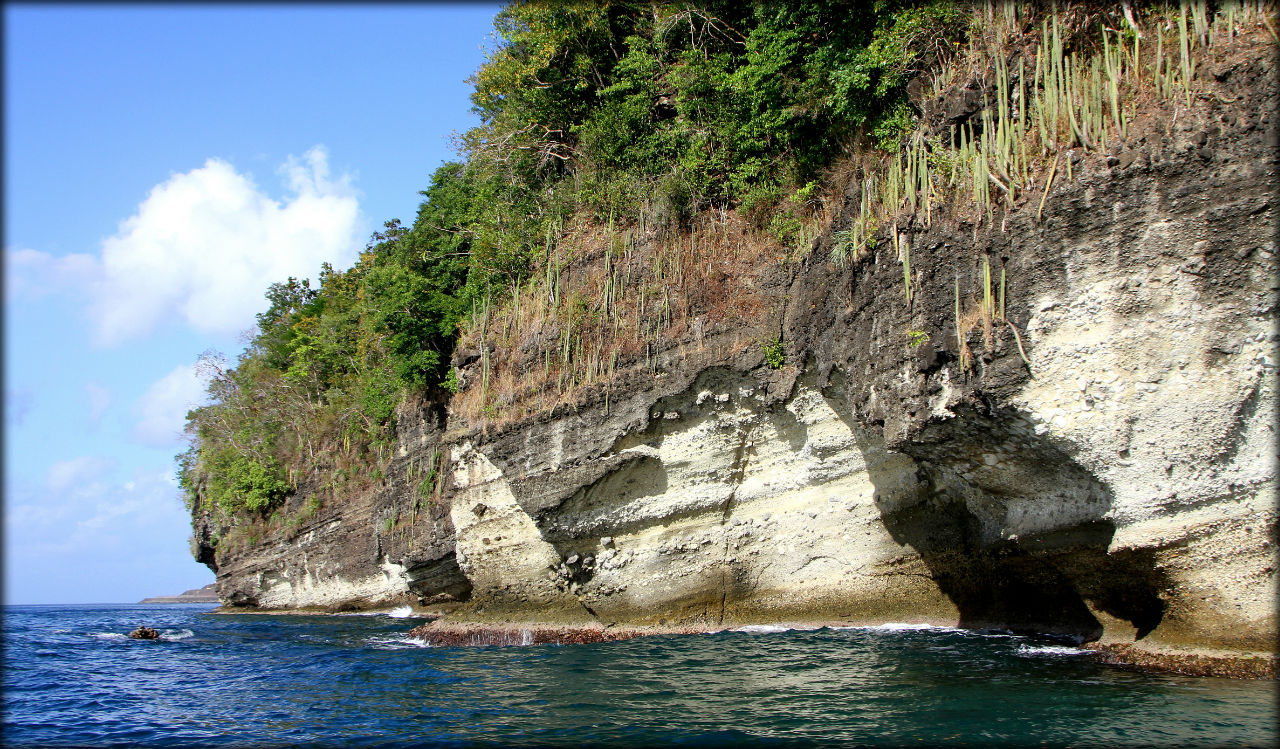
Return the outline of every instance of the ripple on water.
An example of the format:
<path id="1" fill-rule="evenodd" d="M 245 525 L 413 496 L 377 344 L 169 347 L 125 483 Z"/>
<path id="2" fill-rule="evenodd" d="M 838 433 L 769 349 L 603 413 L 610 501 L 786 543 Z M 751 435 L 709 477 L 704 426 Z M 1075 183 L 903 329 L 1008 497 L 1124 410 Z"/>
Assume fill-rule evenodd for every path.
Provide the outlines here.
<path id="1" fill-rule="evenodd" d="M 154 609 L 6 607 L 6 670 L 3 676 L 7 739 L 25 745 L 180 744 L 287 745 L 381 743 L 601 744 L 635 746 L 676 743 L 927 745 L 986 744 L 1275 744 L 1275 683 L 1190 679 L 1114 669 L 1080 656 L 1084 650 L 1004 633 L 980 633 L 916 623 L 804 631 L 775 626 L 704 635 L 647 637 L 577 646 L 506 648 L 433 648 L 406 635 L 406 622 L 394 616 L 220 616 L 196 608 L 157 615 Z M 131 643 L 123 633 L 146 621 L 180 645 L 160 647 Z"/>

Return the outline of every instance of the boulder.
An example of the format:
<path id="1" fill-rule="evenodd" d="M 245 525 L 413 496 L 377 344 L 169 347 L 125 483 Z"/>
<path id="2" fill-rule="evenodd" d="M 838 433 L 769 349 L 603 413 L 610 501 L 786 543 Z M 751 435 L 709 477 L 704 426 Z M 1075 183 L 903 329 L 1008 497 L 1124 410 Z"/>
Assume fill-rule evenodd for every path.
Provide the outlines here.
<path id="1" fill-rule="evenodd" d="M 135 639 L 148 640 L 154 640 L 159 638 L 159 632 L 155 629 L 144 626 L 140 626 L 128 634 L 128 637 Z"/>

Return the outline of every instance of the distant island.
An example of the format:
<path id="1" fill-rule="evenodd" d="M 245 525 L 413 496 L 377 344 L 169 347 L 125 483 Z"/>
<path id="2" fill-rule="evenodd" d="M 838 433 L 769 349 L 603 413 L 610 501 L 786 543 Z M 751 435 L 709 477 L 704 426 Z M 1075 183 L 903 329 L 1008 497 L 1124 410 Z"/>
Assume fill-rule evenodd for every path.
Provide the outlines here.
<path id="1" fill-rule="evenodd" d="M 140 601 L 141 604 L 191 603 L 215 603 L 219 602 L 215 583 L 211 583 L 201 588 L 188 590 L 177 596 L 167 596 L 149 597 Z"/>

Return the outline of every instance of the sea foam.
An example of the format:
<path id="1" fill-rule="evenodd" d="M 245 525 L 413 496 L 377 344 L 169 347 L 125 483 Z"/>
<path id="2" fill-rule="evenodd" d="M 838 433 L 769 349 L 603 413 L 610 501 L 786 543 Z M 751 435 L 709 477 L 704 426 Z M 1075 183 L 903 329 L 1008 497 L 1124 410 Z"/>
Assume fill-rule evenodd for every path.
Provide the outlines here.
<path id="1" fill-rule="evenodd" d="M 1065 646 L 1033 646 L 1024 644 L 1019 646 L 1017 653 L 1019 655 L 1042 655 L 1071 656 L 1084 655 L 1093 651 L 1080 648 Z"/>

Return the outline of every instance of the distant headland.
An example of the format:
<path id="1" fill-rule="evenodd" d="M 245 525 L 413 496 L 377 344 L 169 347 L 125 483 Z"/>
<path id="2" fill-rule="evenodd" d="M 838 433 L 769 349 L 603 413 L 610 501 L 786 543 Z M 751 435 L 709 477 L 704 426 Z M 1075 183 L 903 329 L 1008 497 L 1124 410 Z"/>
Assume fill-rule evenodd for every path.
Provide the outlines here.
<path id="1" fill-rule="evenodd" d="M 201 588 L 188 590 L 177 596 L 167 596 L 149 597 L 140 601 L 141 604 L 188 603 L 217 603 L 219 599 L 216 590 L 216 583 L 211 583 Z"/>

